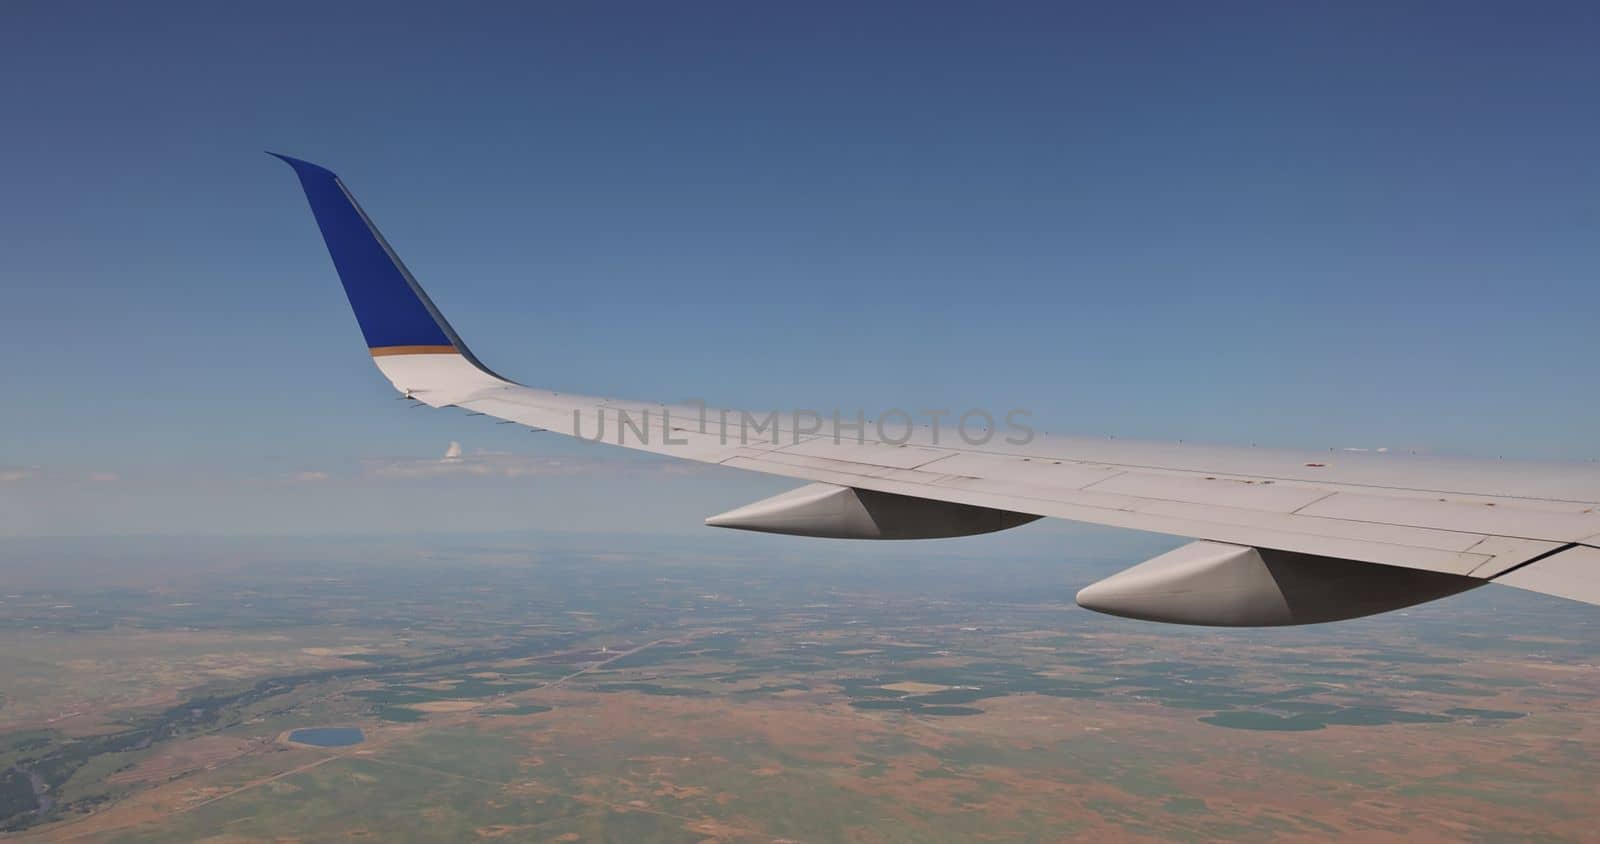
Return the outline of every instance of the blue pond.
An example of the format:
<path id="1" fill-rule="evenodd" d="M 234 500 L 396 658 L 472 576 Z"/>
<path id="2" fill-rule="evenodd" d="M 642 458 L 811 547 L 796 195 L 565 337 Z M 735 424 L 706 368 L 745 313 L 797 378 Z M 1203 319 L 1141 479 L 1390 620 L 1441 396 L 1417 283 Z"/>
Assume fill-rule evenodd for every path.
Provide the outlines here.
<path id="1" fill-rule="evenodd" d="M 323 727 L 321 728 L 307 728 L 294 730 L 288 737 L 289 741 L 321 747 L 336 747 L 358 744 L 365 740 L 361 728 L 337 727 Z"/>

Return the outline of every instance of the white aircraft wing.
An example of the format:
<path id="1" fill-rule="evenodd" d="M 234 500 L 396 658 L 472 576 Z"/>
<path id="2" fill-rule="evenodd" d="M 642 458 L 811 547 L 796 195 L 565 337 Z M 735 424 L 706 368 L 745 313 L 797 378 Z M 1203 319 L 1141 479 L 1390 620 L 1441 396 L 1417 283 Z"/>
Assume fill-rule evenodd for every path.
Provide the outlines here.
<path id="1" fill-rule="evenodd" d="M 530 388 L 496 375 L 470 353 L 335 174 L 307 162 L 279 155 L 296 170 L 378 368 L 402 394 L 432 407 L 453 407 L 549 431 L 677 457 L 811 481 L 808 486 L 707 519 L 711 525 L 800 535 L 874 539 L 933 538 L 991 532 L 1050 517 L 1192 537 L 1198 541 L 1092 585 L 1078 595 L 1081 605 L 1113 614 L 1179 623 L 1265 625 L 1327 621 L 1395 609 L 1493 582 L 1600 605 L 1600 466 L 1445 459 L 1342 451 L 1311 452 L 1037 436 L 973 425 L 935 428 L 899 419 L 823 418 L 803 411 L 755 413 L 616 400 Z"/>

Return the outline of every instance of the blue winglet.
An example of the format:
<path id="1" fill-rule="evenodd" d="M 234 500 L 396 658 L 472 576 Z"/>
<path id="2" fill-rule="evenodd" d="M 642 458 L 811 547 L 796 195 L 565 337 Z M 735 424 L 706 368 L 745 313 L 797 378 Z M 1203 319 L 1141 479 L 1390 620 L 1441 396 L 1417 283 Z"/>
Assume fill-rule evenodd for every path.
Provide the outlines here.
<path id="1" fill-rule="evenodd" d="M 326 168 L 290 156 L 268 153 L 292 166 L 298 177 L 369 348 L 376 354 L 435 353 L 459 352 L 472 357 L 338 177 Z"/>

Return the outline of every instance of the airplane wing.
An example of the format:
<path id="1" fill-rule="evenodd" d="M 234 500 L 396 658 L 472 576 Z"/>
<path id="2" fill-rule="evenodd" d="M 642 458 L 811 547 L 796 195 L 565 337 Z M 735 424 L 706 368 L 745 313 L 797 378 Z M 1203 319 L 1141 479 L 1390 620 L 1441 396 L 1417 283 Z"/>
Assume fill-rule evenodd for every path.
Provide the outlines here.
<path id="1" fill-rule="evenodd" d="M 1191 537 L 1197 541 L 1085 588 L 1077 598 L 1085 607 L 1123 616 L 1181 623 L 1247 626 L 1321 622 L 1397 609 L 1493 582 L 1600 605 L 1600 465 L 1445 459 L 1392 454 L 1278 450 L 1003 433 L 993 419 L 941 430 L 900 420 L 824 417 L 804 412 L 746 412 L 575 395 L 525 386 L 495 374 L 469 351 L 335 173 L 308 162 L 278 155 L 297 173 L 376 366 L 401 394 L 431 407 L 451 407 L 588 440 L 809 481 L 799 489 L 707 519 L 710 525 L 798 535 L 872 539 L 936 538 L 991 532 L 1050 517 Z"/>

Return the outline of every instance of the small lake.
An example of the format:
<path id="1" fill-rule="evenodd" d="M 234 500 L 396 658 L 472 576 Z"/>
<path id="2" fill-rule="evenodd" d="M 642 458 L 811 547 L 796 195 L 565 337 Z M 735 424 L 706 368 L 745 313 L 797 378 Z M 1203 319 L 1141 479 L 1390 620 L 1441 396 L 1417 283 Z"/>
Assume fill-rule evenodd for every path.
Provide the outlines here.
<path id="1" fill-rule="evenodd" d="M 342 727 L 318 727 L 293 730 L 288 737 L 288 741 L 322 747 L 338 747 L 358 744 L 364 741 L 364 733 L 360 728 Z"/>

